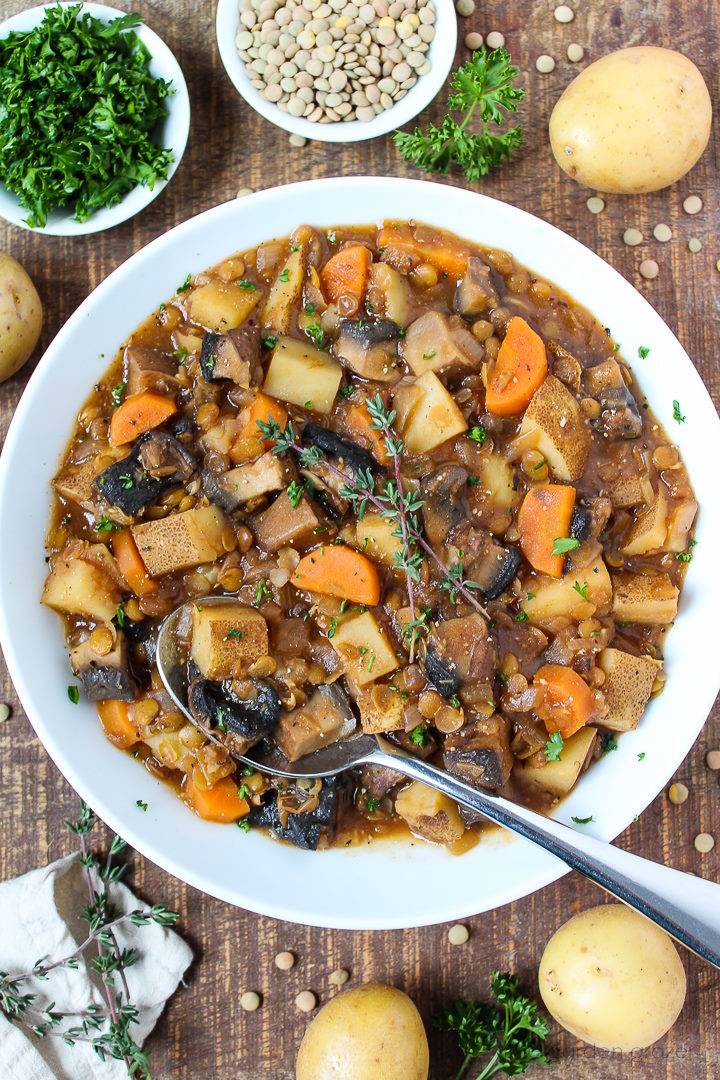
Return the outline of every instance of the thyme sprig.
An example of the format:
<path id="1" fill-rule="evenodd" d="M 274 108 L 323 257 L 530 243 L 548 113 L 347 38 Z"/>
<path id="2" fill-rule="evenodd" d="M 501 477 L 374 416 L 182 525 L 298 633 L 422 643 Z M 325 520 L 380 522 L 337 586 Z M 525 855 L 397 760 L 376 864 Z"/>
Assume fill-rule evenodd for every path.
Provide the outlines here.
<path id="1" fill-rule="evenodd" d="M 88 847 L 88 837 L 98 823 L 93 811 L 82 802 L 80 819 L 65 824 L 79 842 L 81 863 L 84 868 L 90 900 L 81 917 L 88 925 L 88 935 L 73 953 L 56 960 L 41 956 L 29 971 L 11 974 L 0 970 L 0 1010 L 10 1021 L 26 1025 L 38 1039 L 50 1036 L 61 1038 L 69 1047 L 81 1042 L 89 1043 L 102 1061 L 110 1058 L 123 1061 L 130 1077 L 151 1080 L 148 1056 L 132 1038 L 131 1025 L 138 1022 L 138 1009 L 131 1002 L 125 970 L 140 959 L 137 950 L 119 947 L 115 931 L 124 924 L 142 926 L 154 922 L 164 927 L 172 926 L 179 916 L 160 903 L 147 910 L 137 909 L 119 915 L 109 896 L 109 885 L 122 876 L 126 866 L 112 861 L 127 845 L 117 834 L 113 838 L 105 861 L 102 865 Z M 89 965 L 101 978 L 108 1008 L 102 1008 L 91 1003 L 79 1012 L 56 1011 L 52 1002 L 45 1010 L 35 1004 L 37 995 L 31 992 L 28 983 L 33 980 L 45 981 L 55 969 L 77 970 L 81 956 L 94 944 L 98 952 Z M 93 869 L 104 885 L 100 891 L 94 887 Z"/>
<path id="2" fill-rule="evenodd" d="M 424 503 L 415 493 L 406 493 L 396 485 L 400 462 L 396 460 L 396 480 L 387 482 L 376 492 L 374 477 L 369 469 L 360 469 L 354 478 L 326 458 L 318 447 L 303 447 L 290 420 L 283 430 L 269 414 L 267 423 L 258 419 L 257 426 L 263 438 L 274 441 L 272 452 L 276 457 L 292 450 L 297 454 L 302 465 L 310 468 L 320 463 L 344 483 L 339 493 L 350 501 L 358 518 L 362 519 L 368 505 L 374 506 L 381 514 L 398 522 L 398 536 L 402 539 L 401 503 L 405 514 L 405 526 L 408 544 L 408 566 L 418 574 L 412 581 L 419 582 L 419 568 L 423 560 L 415 546 L 422 551 L 441 573 L 441 588 L 448 592 L 452 602 L 456 603 L 459 595 L 476 610 L 488 619 L 487 613 L 471 590 L 480 588 L 477 584 L 464 578 L 461 558 L 449 569 L 422 533 L 422 528 L 417 513 Z M 394 422 L 395 416 L 382 405 L 383 420 L 378 412 L 377 400 L 366 399 L 366 405 L 374 422 L 386 425 L 394 450 L 403 445 L 387 421 L 390 416 Z M 418 617 L 413 617 L 407 629 L 413 641 L 419 632 L 427 631 L 428 614 L 424 612 Z M 405 553 L 403 549 L 398 565 L 405 569 Z M 390 454 L 399 459 L 400 454 Z"/>

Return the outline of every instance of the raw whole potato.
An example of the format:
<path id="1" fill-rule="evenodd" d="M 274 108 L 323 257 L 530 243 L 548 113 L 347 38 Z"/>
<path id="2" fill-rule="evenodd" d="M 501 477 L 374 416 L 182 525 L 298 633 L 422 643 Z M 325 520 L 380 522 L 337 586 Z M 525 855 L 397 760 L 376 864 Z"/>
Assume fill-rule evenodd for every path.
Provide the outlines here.
<path id="1" fill-rule="evenodd" d="M 708 144 L 712 112 L 711 99 L 701 73 L 688 58 L 673 50 L 649 46 L 628 48 L 610 54 L 593 63 L 574 79 L 556 104 L 550 119 L 550 138 L 554 156 L 562 169 L 581 184 L 602 192 L 631 194 L 658 190 L 675 182 L 693 167 Z"/>
<path id="2" fill-rule="evenodd" d="M 42 325 L 42 305 L 32 280 L 21 265 L 9 255 L 0 252 L 0 382 L 6 381 L 24 365 L 32 353 L 39 338 Z"/>
<path id="3" fill-rule="evenodd" d="M 411 999 L 399 989 L 381 985 L 370 985 L 349 990 L 337 996 L 321 1009 L 308 1028 L 301 1044 L 296 1065 L 296 1080 L 417 1080 L 427 1080 L 429 1068 L 429 1052 L 427 1039 L 421 1018 Z"/>
<path id="4" fill-rule="evenodd" d="M 585 1042 L 611 1051 L 629 1051 L 646 1047 L 660 1039 L 675 1023 L 685 1001 L 686 977 L 678 952 L 669 936 L 657 926 L 624 905 L 611 904 L 588 909 L 573 917 L 556 932 L 546 946 L 539 969 L 539 989 L 547 1009 L 562 1026 Z"/>

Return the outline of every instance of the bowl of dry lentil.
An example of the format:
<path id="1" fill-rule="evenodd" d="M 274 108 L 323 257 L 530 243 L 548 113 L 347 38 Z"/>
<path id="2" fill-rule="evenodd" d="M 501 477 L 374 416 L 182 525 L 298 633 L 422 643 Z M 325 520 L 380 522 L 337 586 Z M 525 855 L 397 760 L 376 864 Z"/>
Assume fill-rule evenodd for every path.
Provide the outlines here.
<path id="1" fill-rule="evenodd" d="M 366 2 L 347 0 L 218 0 L 216 28 L 219 53 L 231 81 L 248 104 L 270 122 L 298 136 L 324 142 L 354 142 L 380 136 L 410 121 L 434 99 L 447 79 L 456 52 L 457 24 L 452 0 L 374 0 Z"/>

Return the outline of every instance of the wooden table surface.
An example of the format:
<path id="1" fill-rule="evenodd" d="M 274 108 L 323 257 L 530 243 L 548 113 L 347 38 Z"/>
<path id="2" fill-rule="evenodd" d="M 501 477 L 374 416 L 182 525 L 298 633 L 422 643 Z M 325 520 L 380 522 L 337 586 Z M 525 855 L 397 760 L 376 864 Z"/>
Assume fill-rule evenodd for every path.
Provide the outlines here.
<path id="1" fill-rule="evenodd" d="M 286 924 L 229 907 L 182 884 L 140 857 L 133 856 L 131 882 L 144 899 L 167 902 L 181 913 L 180 928 L 197 955 L 187 983 L 172 999 L 149 1043 L 155 1080 L 291 1080 L 295 1054 L 307 1021 L 293 1006 L 296 992 L 309 987 L 325 1002 L 329 1000 L 328 972 L 341 965 L 352 971 L 352 985 L 377 980 L 401 986 L 413 996 L 425 1019 L 455 995 L 484 998 L 491 969 L 516 971 L 531 990 L 544 944 L 566 917 L 602 900 L 601 894 L 574 874 L 513 905 L 467 920 L 472 935 L 467 946 L 453 949 L 447 942 L 447 927 L 376 933 L 335 932 Z M 622 46 L 650 44 L 679 48 L 698 64 L 717 101 L 720 7 L 686 0 L 579 0 L 575 21 L 565 27 L 553 21 L 553 0 L 507 0 L 483 5 L 460 25 L 460 32 L 501 30 L 529 92 L 519 112 L 526 140 L 515 161 L 484 181 L 481 189 L 553 222 L 607 259 L 645 295 L 678 336 L 719 404 L 718 321 L 720 302 L 720 141 L 716 116 L 712 143 L 691 175 L 669 189 L 643 197 L 608 197 L 605 211 L 594 217 L 585 206 L 590 193 L 564 177 L 554 164 L 545 132 L 553 103 L 579 69 L 564 58 L 569 42 L 581 42 L 591 60 Z M 186 155 L 173 182 L 142 215 L 106 233 L 71 239 L 37 236 L 0 222 L 0 248 L 20 259 L 36 282 L 47 312 L 40 350 L 23 372 L 0 388 L 0 428 L 3 436 L 33 364 L 78 304 L 113 269 L 149 241 L 190 216 L 235 196 L 239 187 L 263 188 L 293 180 L 354 173 L 420 175 L 403 164 L 389 137 L 350 148 L 316 143 L 290 148 L 287 134 L 263 121 L 237 95 L 221 65 L 215 45 L 213 0 L 114 0 L 119 9 L 138 10 L 173 49 L 186 75 L 192 103 L 192 127 Z M 22 711 L 3 664 L 0 690 L 13 716 L 0 730 L 0 880 L 20 874 L 71 849 L 62 820 L 76 816 L 78 798 L 47 756 Z M 619 1058 L 581 1044 L 552 1024 L 548 1048 L 556 1062 L 544 1075 L 561 1080 L 706 1080 L 720 1076 L 720 974 L 684 954 L 689 990 L 683 1014 L 667 1038 L 648 1050 Z M 695 874 L 719 879 L 720 841 L 709 855 L 697 854 L 692 840 L 702 829 L 720 838 L 719 776 L 704 765 L 707 749 L 720 746 L 720 715 L 717 705 L 704 731 L 676 776 L 691 789 L 687 803 L 674 807 L 663 792 L 619 841 L 621 845 Z M 449 1043 L 431 1033 L 432 1080 L 449 1080 L 459 1065 Z M 651 238 L 635 249 L 622 244 L 623 229 L 636 225 L 647 239 L 658 221 L 670 224 L 674 238 L 664 246 Z M 238 1006 L 241 989 L 257 989 L 264 995 L 264 1007 L 250 1015 Z M 276 971 L 272 959 L 279 949 L 293 949 L 299 961 L 290 975 Z M 661 269 L 656 281 L 644 282 L 637 270 L 644 257 L 655 257 Z M 704 198 L 704 210 L 694 218 L 683 213 L 682 201 L 691 192 Z M 547 51 L 558 63 L 550 76 L 536 73 L 535 57 Z M 6 0 L 0 4 L 2 19 L 28 6 L 29 0 Z M 443 94 L 423 118 L 438 121 L 444 111 Z M 701 240 L 702 251 L 691 255 L 686 244 L 691 236 Z"/>

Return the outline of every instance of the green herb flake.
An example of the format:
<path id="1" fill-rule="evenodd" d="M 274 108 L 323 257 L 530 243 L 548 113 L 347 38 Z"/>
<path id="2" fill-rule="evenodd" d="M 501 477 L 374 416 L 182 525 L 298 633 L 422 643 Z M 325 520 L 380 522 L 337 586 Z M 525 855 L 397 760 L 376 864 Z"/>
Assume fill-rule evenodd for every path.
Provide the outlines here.
<path id="1" fill-rule="evenodd" d="M 244 638 L 244 633 L 237 628 L 233 627 L 228 632 L 223 639 L 224 641 L 231 640 L 240 640 Z"/>
<path id="2" fill-rule="evenodd" d="M 521 623 L 528 622 L 528 614 L 524 611 L 520 611 L 516 616 L 516 621 Z"/>
<path id="3" fill-rule="evenodd" d="M 429 353 L 423 354 L 423 360 L 429 360 L 436 356 L 436 350 L 432 349 Z"/>
<path id="4" fill-rule="evenodd" d="M 250 795 L 250 790 L 247 784 L 243 783 L 239 789 L 238 787 L 237 793 L 238 797 L 242 799 L 247 799 Z"/>
<path id="5" fill-rule="evenodd" d="M 326 636 L 330 639 L 334 637 L 337 630 L 337 621 L 335 617 L 331 617 L 329 628 Z"/>
<path id="6" fill-rule="evenodd" d="M 306 315 L 311 316 L 315 315 L 315 307 L 314 303 L 310 302 L 305 305 L 304 311 Z"/>
<path id="7" fill-rule="evenodd" d="M 424 726 L 418 726 L 409 733 L 410 742 L 422 748 L 428 744 L 429 740 L 428 729 Z"/>
<path id="8" fill-rule="evenodd" d="M 469 475 L 467 482 L 469 487 L 474 487 L 480 485 L 482 482 L 482 477 L 474 475 Z"/>
<path id="9" fill-rule="evenodd" d="M 271 349 L 275 348 L 278 342 L 278 337 L 274 335 L 267 335 L 263 338 L 262 343 L 263 347 L 267 349 Z"/>
<path id="10" fill-rule="evenodd" d="M 67 695 L 72 704 L 77 704 L 79 701 L 79 690 L 77 686 L 73 685 L 69 685 L 67 688 Z"/>
<path id="11" fill-rule="evenodd" d="M 646 757 L 646 753 L 645 752 L 641 752 L 637 754 L 637 758 L 638 762 L 641 762 Z"/>
<path id="12" fill-rule="evenodd" d="M 481 424 L 474 424 L 467 433 L 467 437 L 481 445 L 486 441 L 487 435 L 486 428 Z"/>
<path id="13" fill-rule="evenodd" d="M 366 808 L 369 813 L 372 814 L 377 810 L 380 805 L 380 800 L 378 800 L 368 797 L 366 801 Z"/>
<path id="14" fill-rule="evenodd" d="M 354 388 L 353 384 L 349 384 L 341 388 L 338 392 L 338 397 L 342 398 L 346 398 L 352 395 Z"/>
<path id="15" fill-rule="evenodd" d="M 227 727 L 224 719 L 225 711 L 222 707 L 218 706 L 216 714 L 216 719 L 218 727 L 221 732 L 226 733 Z"/>
<path id="16" fill-rule="evenodd" d="M 650 352 L 650 348 L 645 346 L 640 346 L 638 349 L 638 357 L 641 359 L 646 359 Z"/>
<path id="17" fill-rule="evenodd" d="M 461 703 L 460 699 L 458 695 L 453 695 L 450 699 L 450 703 L 452 707 L 459 710 L 461 707 Z"/>
<path id="18" fill-rule="evenodd" d="M 596 821 L 593 815 L 584 818 L 580 818 L 575 816 L 570 817 L 572 821 L 577 824 L 583 825 Z"/>
<path id="19" fill-rule="evenodd" d="M 178 294 L 187 291 L 191 286 L 192 280 L 192 276 L 189 272 L 186 277 L 181 284 L 177 287 L 176 291 Z"/>
<path id="20" fill-rule="evenodd" d="M 239 285 L 242 290 L 249 291 L 256 291 L 257 287 L 254 283 L 247 279 L 243 278 L 239 280 Z"/>
<path id="21" fill-rule="evenodd" d="M 136 806 L 144 812 L 148 811 L 148 803 L 140 799 L 136 799 Z"/>
<path id="22" fill-rule="evenodd" d="M 678 401 L 673 399 L 673 418 L 676 422 L 680 423 L 684 423 L 686 420 L 686 416 L 683 415 Z"/>
<path id="23" fill-rule="evenodd" d="M 121 382 L 112 389 L 111 397 L 113 406 L 117 408 L 121 403 L 127 385 L 125 382 Z"/>
<path id="24" fill-rule="evenodd" d="M 608 733 L 603 736 L 601 748 L 604 753 L 615 751 L 618 749 L 618 744 L 614 734 Z"/>
<path id="25" fill-rule="evenodd" d="M 130 474 L 122 474 L 119 478 L 121 486 L 125 490 L 131 490 L 134 486 L 134 480 Z"/>
<path id="26" fill-rule="evenodd" d="M 272 599 L 272 591 L 265 579 L 261 579 L 257 584 L 255 600 L 256 605 L 260 605 L 264 599 Z"/>
<path id="27" fill-rule="evenodd" d="M 554 731 L 546 743 L 545 748 L 545 757 L 548 762 L 561 760 L 560 756 L 565 744 L 563 737 L 560 731 Z"/>
<path id="28" fill-rule="evenodd" d="M 532 467 L 531 471 L 534 472 L 538 471 L 549 464 L 548 460 L 543 457 L 536 465 Z"/>
<path id="29" fill-rule="evenodd" d="M 119 628 L 122 629 L 125 624 L 125 619 L 126 617 L 124 607 L 125 609 L 125 602 L 122 602 L 117 608 L 115 617 Z"/>
<path id="30" fill-rule="evenodd" d="M 288 282 L 289 278 L 289 269 L 286 267 L 278 276 L 278 280 L 284 283 Z"/>
<path id="31" fill-rule="evenodd" d="M 575 538 L 555 538 L 552 553 L 553 556 L 562 556 L 580 547 L 580 541 Z"/>
<path id="32" fill-rule="evenodd" d="M 585 601 L 589 601 L 588 592 L 588 585 L 585 581 L 581 587 L 578 581 L 575 581 L 573 588 Z"/>
<path id="33" fill-rule="evenodd" d="M 179 347 L 174 350 L 173 354 L 178 360 L 178 365 L 183 367 L 188 356 L 188 350 L 184 347 Z"/>
<path id="34" fill-rule="evenodd" d="M 293 508 L 297 508 L 303 494 L 305 485 L 294 480 L 287 487 L 286 491 Z"/>
<path id="35" fill-rule="evenodd" d="M 693 557 L 690 551 L 676 553 L 675 558 L 679 561 L 685 563 L 689 563 Z"/>
<path id="36" fill-rule="evenodd" d="M 251 828 L 249 822 L 245 819 L 240 819 L 237 823 L 237 827 L 242 831 L 249 834 Z"/>
<path id="37" fill-rule="evenodd" d="M 94 527 L 94 531 L 101 533 L 102 532 L 109 532 L 121 530 L 122 526 L 112 521 L 105 515 L 101 515 L 100 519 Z"/>

